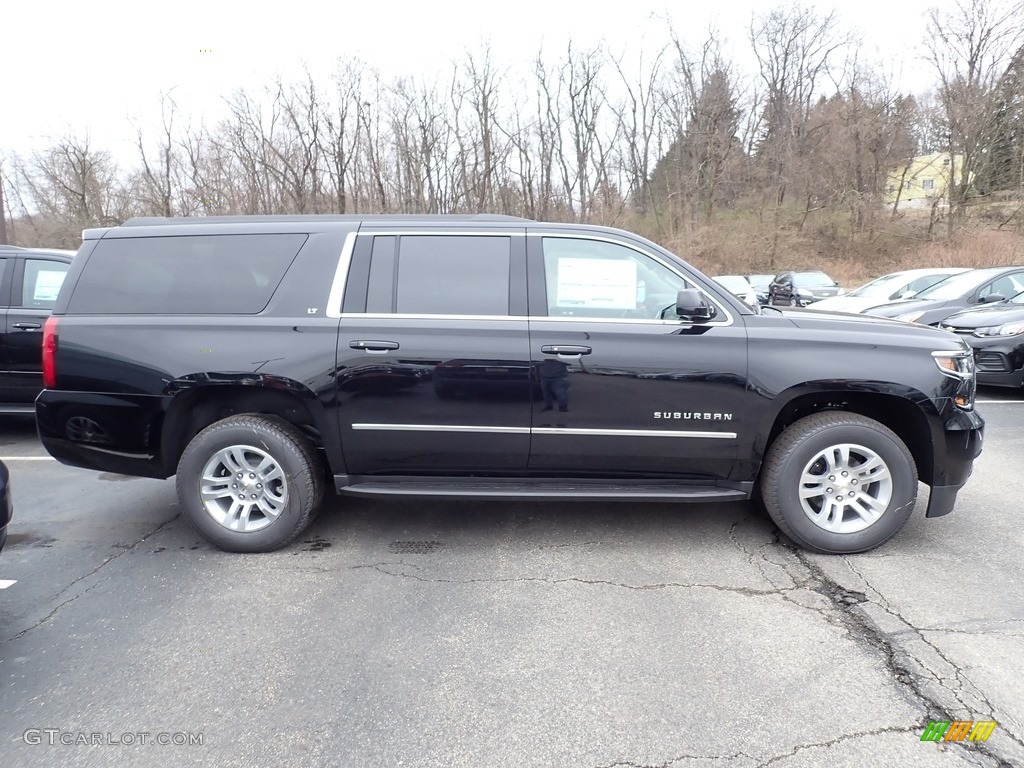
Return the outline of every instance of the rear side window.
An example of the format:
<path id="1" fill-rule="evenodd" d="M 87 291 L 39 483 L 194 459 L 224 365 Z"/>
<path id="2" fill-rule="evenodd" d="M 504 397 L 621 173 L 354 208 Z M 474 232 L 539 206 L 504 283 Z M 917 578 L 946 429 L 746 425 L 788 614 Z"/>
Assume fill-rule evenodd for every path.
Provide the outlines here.
<path id="1" fill-rule="evenodd" d="M 490 315 L 504 316 L 509 314 L 511 239 L 506 236 L 429 236 L 401 236 L 398 253 L 396 312 L 403 314 Z M 371 282 L 375 275 L 371 269 Z M 375 246 L 374 259 L 378 256 Z"/>
<path id="2" fill-rule="evenodd" d="M 104 239 L 98 243 L 90 256 L 76 285 L 68 307 L 68 313 L 97 314 L 256 314 L 265 308 L 292 261 L 308 237 L 304 234 L 262 234 L 258 235 L 215 235 Z"/>

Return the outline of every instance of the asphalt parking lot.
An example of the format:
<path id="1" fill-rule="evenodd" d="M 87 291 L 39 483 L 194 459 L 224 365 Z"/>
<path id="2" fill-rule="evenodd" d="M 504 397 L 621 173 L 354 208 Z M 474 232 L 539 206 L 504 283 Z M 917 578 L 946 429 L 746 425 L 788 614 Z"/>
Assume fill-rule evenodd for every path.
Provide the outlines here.
<path id="1" fill-rule="evenodd" d="M 1024 395 L 983 389 L 979 408 L 988 421 L 985 450 L 952 516 L 926 521 L 924 485 L 915 515 L 898 537 L 872 554 L 830 557 L 794 552 L 748 504 L 689 506 L 336 500 L 298 543 L 268 555 L 229 555 L 210 548 L 178 517 L 173 481 L 134 479 L 65 467 L 45 457 L 29 419 L 0 424 L 0 455 L 11 468 L 16 513 L 0 563 L 0 579 L 17 582 L 0 592 L 0 763 L 6 766 L 105 765 L 578 767 L 771 766 L 1024 766 L 1024 528 Z M 999 723 L 986 743 L 921 742 L 928 720 L 994 720 Z"/>

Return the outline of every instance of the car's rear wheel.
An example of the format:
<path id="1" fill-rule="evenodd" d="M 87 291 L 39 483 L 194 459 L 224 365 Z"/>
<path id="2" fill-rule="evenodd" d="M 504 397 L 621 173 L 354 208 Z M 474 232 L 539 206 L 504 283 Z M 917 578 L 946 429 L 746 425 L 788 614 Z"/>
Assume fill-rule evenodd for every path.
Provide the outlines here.
<path id="1" fill-rule="evenodd" d="M 787 427 L 771 446 L 765 460 L 760 489 L 765 508 L 783 533 L 805 549 L 825 553 L 851 553 L 867 551 L 887 541 L 905 524 L 913 509 L 917 494 L 918 479 L 916 465 L 910 452 L 897 435 L 879 422 L 859 414 L 833 411 L 808 416 Z"/>
<path id="2" fill-rule="evenodd" d="M 290 424 L 275 417 L 256 415 L 237 415 L 215 422 L 195 436 L 182 454 L 177 470 L 177 490 L 183 514 L 202 536 L 222 550 L 236 552 L 266 552 L 283 547 L 296 538 L 311 522 L 322 502 L 324 479 L 315 451 L 309 440 Z"/>

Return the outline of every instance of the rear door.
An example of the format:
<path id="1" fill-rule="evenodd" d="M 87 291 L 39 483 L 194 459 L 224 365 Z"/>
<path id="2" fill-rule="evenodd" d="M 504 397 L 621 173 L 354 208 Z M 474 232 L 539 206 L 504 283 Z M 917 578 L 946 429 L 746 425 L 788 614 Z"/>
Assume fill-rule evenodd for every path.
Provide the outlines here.
<path id="1" fill-rule="evenodd" d="M 31 404 L 42 389 L 42 358 L 41 354 L 42 328 L 54 305 L 59 291 L 70 265 L 69 261 L 43 256 L 20 256 L 15 259 L 10 292 L 10 305 L 7 311 L 5 343 L 5 368 L 2 401 L 14 404 Z"/>
<path id="2" fill-rule="evenodd" d="M 364 225 L 357 236 L 341 317 L 336 378 L 339 397 L 339 423 L 348 472 L 357 475 L 382 474 L 405 475 L 522 472 L 526 467 L 530 444 L 531 372 L 527 325 L 524 229 L 498 226 L 485 229 L 400 229 Z"/>

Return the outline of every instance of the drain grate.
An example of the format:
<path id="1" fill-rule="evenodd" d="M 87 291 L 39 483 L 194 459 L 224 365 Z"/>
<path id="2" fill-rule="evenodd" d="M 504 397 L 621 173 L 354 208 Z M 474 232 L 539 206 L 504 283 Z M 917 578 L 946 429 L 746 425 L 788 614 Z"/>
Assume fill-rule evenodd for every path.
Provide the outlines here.
<path id="1" fill-rule="evenodd" d="M 394 554 L 424 554 L 432 552 L 443 547 L 445 543 L 437 541 L 394 541 L 389 546 L 390 552 Z"/>

